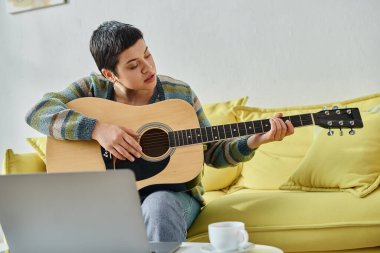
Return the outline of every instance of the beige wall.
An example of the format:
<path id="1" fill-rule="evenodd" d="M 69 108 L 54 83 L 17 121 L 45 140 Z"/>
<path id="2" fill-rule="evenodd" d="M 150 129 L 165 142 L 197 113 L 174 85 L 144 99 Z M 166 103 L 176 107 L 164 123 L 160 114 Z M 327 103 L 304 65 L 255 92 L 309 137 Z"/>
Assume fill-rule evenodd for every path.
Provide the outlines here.
<path id="1" fill-rule="evenodd" d="M 70 0 L 65 5 L 10 15 L 5 9 L 5 1 L 0 1 L 0 104 L 1 121 L 0 128 L 0 153 L 11 146 L 17 152 L 32 151 L 24 141 L 25 137 L 39 135 L 24 122 L 24 114 L 45 92 L 63 89 L 67 84 L 96 70 L 88 49 L 88 42 L 92 31 L 103 21 L 112 19 L 134 24 L 143 30 L 147 42 L 155 58 L 159 73 L 173 76 L 191 84 L 203 102 L 219 101 L 249 95 L 251 105 L 276 107 L 320 103 L 352 98 L 380 91 L 380 1 L 371 0 L 255 0 L 137 0 Z"/>

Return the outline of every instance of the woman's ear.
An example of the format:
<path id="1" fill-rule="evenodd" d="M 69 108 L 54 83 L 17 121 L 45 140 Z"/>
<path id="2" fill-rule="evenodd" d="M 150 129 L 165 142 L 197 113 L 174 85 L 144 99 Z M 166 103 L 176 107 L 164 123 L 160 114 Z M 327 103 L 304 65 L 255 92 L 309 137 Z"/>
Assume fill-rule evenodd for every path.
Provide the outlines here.
<path id="1" fill-rule="evenodd" d="M 110 81 L 114 83 L 116 81 L 116 77 L 112 71 L 106 69 L 102 69 L 101 72 L 103 75 L 104 76 Z"/>

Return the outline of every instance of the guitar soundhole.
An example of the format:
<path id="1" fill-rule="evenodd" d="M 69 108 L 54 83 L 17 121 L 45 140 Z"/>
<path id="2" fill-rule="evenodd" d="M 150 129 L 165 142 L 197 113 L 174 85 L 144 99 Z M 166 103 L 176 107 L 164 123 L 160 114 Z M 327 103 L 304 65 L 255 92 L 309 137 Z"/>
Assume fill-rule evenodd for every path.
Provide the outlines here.
<path id="1" fill-rule="evenodd" d="M 146 131 L 145 131 L 140 138 L 140 145 L 144 154 L 149 157 L 159 157 L 163 155 L 168 151 L 169 147 L 169 143 L 168 134 L 164 131 L 160 129 L 150 129 Z"/>

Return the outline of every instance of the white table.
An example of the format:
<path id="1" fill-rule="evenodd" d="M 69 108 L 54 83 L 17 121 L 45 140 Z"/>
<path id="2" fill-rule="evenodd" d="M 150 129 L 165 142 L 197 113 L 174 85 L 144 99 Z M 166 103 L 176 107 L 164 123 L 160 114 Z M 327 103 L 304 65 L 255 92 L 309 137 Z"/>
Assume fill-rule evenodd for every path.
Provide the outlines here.
<path id="1" fill-rule="evenodd" d="M 198 253 L 202 252 L 201 248 L 209 244 L 207 243 L 196 243 L 184 242 L 176 253 Z M 252 253 L 283 253 L 283 251 L 277 248 L 269 246 L 256 244 L 254 248 L 249 252 Z M 6 249 L 4 244 L 0 242 L 0 252 L 4 252 Z"/>
<path id="2" fill-rule="evenodd" d="M 196 243 L 184 242 L 183 244 L 182 242 L 181 248 L 175 253 L 200 253 L 202 252 L 201 248 L 209 244 L 207 243 Z M 255 247 L 248 253 L 283 253 L 283 251 L 278 248 L 270 246 L 256 244 Z"/>

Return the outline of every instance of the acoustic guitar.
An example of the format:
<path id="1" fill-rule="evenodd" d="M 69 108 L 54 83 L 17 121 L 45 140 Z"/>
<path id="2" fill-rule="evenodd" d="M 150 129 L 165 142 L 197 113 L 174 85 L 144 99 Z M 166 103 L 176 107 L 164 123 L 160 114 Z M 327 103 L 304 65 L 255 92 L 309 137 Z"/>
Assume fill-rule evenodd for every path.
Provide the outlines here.
<path id="1" fill-rule="evenodd" d="M 193 107 L 185 101 L 177 99 L 173 99 L 143 106 L 133 106 L 99 98 L 88 97 L 76 99 L 67 103 L 67 107 L 80 113 L 103 122 L 123 126 L 134 130 L 139 134 L 138 141 L 142 148 L 142 157 L 137 159 L 133 162 L 115 159 L 95 141 L 82 141 L 58 140 L 48 136 L 46 162 L 48 172 L 67 172 L 100 171 L 108 169 L 132 169 L 136 175 L 137 187 L 141 194 L 145 194 L 162 189 L 177 191 L 186 191 L 199 184 L 201 172 L 203 168 L 203 144 L 241 136 L 264 133 L 270 130 L 270 124 L 269 119 L 205 127 L 200 127 L 199 122 Z M 355 108 L 335 109 L 330 110 L 323 110 L 319 112 L 282 117 L 283 120 L 290 120 L 295 127 L 317 125 L 329 129 L 329 133 L 332 134 L 332 128 L 350 128 L 350 134 L 355 134 L 353 129 L 363 127 L 359 110 Z"/>

